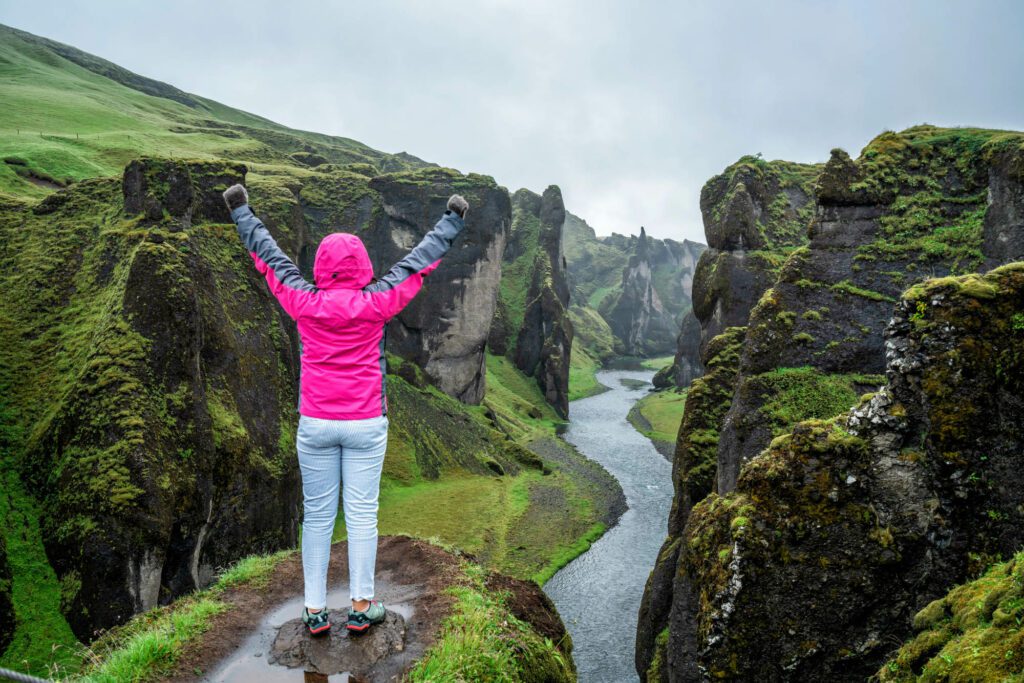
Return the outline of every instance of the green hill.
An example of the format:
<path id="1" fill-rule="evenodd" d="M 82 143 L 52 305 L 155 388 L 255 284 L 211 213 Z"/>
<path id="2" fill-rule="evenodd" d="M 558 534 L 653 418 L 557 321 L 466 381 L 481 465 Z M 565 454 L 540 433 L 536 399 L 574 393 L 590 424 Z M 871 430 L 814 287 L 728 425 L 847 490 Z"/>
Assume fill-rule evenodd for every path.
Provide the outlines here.
<path id="1" fill-rule="evenodd" d="M 63 44 L 0 25 L 0 100 L 4 103 L 0 126 L 0 193 L 40 197 L 56 187 L 91 177 L 119 175 L 128 161 L 141 155 L 201 159 L 228 158 L 247 162 L 256 174 L 276 166 L 313 167 L 331 164 L 373 173 L 404 170 L 431 165 L 410 155 L 382 153 L 354 140 L 291 129 L 258 116 L 226 106 L 133 73 L 107 61 Z"/>

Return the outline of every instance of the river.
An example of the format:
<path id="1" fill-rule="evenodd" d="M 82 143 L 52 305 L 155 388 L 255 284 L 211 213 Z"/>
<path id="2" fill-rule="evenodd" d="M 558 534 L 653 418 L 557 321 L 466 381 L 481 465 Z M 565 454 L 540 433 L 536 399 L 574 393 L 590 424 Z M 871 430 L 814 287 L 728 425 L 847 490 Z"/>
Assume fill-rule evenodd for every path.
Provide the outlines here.
<path id="1" fill-rule="evenodd" d="M 609 370 L 599 372 L 597 377 L 610 391 L 570 403 L 570 423 L 562 436 L 586 456 L 598 462 L 617 478 L 625 494 L 628 508 L 617 524 L 584 553 L 565 566 L 545 584 L 544 590 L 554 602 L 573 639 L 575 660 L 581 683 L 607 683 L 639 680 L 633 663 L 637 614 L 645 583 L 667 532 L 667 520 L 672 500 L 671 464 L 657 452 L 650 440 L 635 430 L 626 418 L 632 405 L 647 393 L 654 373 L 650 371 Z M 633 390 L 622 383 L 623 379 L 644 381 L 646 386 Z"/>

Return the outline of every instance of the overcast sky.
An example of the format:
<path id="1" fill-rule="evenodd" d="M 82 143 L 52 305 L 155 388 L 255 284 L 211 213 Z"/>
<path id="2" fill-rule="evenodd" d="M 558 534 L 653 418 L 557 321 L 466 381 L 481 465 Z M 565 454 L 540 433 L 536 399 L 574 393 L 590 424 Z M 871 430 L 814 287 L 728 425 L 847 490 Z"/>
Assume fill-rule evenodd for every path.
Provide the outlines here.
<path id="1" fill-rule="evenodd" d="M 498 0 L 483 2 L 260 2 L 35 2 L 0 0 L 0 22 L 82 48 L 144 75 L 297 128 L 352 137 L 384 151 L 405 151 L 441 164 L 491 175 L 511 190 L 559 184 L 569 209 L 587 219 L 600 233 L 637 232 L 642 224 L 655 236 L 704 241 L 698 197 L 703 182 L 745 153 L 802 161 L 823 161 L 837 145 L 855 154 L 877 133 L 921 123 L 1024 129 L 1024 3 L 1016 0 L 843 2 L 633 2 Z"/>

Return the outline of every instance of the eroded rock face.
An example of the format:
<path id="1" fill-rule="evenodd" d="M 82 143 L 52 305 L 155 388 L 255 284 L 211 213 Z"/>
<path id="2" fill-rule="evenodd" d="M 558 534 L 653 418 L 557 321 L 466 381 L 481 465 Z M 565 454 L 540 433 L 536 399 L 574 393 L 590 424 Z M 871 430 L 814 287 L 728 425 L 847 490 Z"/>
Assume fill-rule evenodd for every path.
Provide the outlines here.
<path id="1" fill-rule="evenodd" d="M 841 150 L 834 150 L 817 187 L 817 207 L 807 247 L 790 253 L 776 280 L 752 312 L 736 397 L 719 441 L 719 492 L 732 491 L 742 464 L 758 454 L 785 425 L 773 422 L 765 410 L 779 368 L 816 367 L 820 378 L 808 383 L 809 390 L 819 392 L 839 376 L 855 395 L 872 388 L 884 367 L 883 332 L 894 303 L 907 286 L 924 278 L 970 271 L 1024 257 L 1020 205 L 1024 184 L 1014 170 L 1013 154 L 973 149 L 969 134 L 945 136 L 941 130 L 923 127 L 899 133 L 886 133 L 873 140 L 859 160 L 853 161 Z M 826 415 L 800 414 L 796 419 Z"/>
<path id="2" fill-rule="evenodd" d="M 700 599 L 675 601 L 667 653 L 677 680 L 706 676 L 754 680 L 861 680 L 874 673 L 893 645 L 908 636 L 914 613 L 994 558 L 1010 556 L 1024 540 L 1019 518 L 1024 492 L 1015 474 L 1024 444 L 1021 418 L 1024 414 L 1024 336 L 1012 328 L 1024 301 L 1024 267 L 1016 263 L 985 275 L 935 280 L 912 289 L 899 302 L 886 333 L 887 385 L 844 417 L 802 423 L 745 466 L 733 494 L 710 496 L 695 507 L 687 523 L 680 560 L 681 592 Z"/>
<path id="3" fill-rule="evenodd" d="M 485 345 L 493 316 L 501 274 L 501 260 L 511 220 L 511 207 L 507 192 L 483 176 L 453 177 L 448 172 L 432 169 L 415 173 L 377 177 L 369 185 L 379 196 L 383 212 L 371 220 L 371 226 L 364 238 L 376 272 L 382 273 L 403 256 L 431 229 L 443 213 L 448 197 L 455 192 L 463 192 L 471 206 L 466 227 L 438 269 L 430 275 L 422 293 L 388 326 L 388 349 L 420 365 L 442 391 L 466 403 L 477 404 L 482 400 L 485 387 Z"/>
<path id="4" fill-rule="evenodd" d="M 622 341 L 624 353 L 631 355 L 653 355 L 673 350 L 677 331 L 675 322 L 664 306 L 654 284 L 651 248 L 645 230 L 641 227 L 641 233 L 623 273 L 621 293 L 615 302 L 602 312 L 613 332 Z"/>
<path id="5" fill-rule="evenodd" d="M 1006 356 L 994 346 L 1016 344 L 1004 332 L 1017 276 L 1006 269 L 986 278 L 940 279 L 935 284 L 958 293 L 923 299 L 932 286 L 903 289 L 926 275 L 966 272 L 1000 260 L 1024 258 L 1015 248 L 1021 137 L 988 131 L 919 128 L 878 136 L 855 161 L 838 149 L 821 174 L 808 247 L 790 249 L 776 279 L 751 312 L 728 398 L 715 404 L 728 410 L 717 424 L 695 433 L 691 446 L 718 451 L 710 487 L 678 486 L 668 538 L 644 596 L 650 627 L 640 626 L 637 654 L 638 671 L 660 680 L 699 680 L 716 676 L 741 680 L 862 680 L 876 671 L 889 644 L 906 633 L 911 615 L 936 591 L 943 592 L 993 553 L 1020 543 L 1001 522 L 1019 497 L 1005 464 L 973 463 L 971 449 L 1019 451 L 1020 432 L 1004 417 L 1021 409 L 999 386 L 1006 380 L 971 365 L 974 351 Z M 970 403 L 976 390 L 996 395 L 978 402 L 986 417 L 967 411 L 980 431 L 970 432 L 950 402 L 940 412 L 929 408 L 960 394 Z M 949 458 L 941 475 L 928 470 L 942 462 L 930 448 L 950 432 L 960 434 L 964 458 Z M 978 480 L 999 489 L 988 528 L 979 517 L 980 499 L 969 503 Z M 857 403 L 859 395 L 882 384 L 885 369 L 889 385 L 847 419 L 827 421 Z M 915 375 L 924 366 L 951 373 L 940 382 Z M 694 295 L 697 315 L 708 310 L 700 298 L 700 272 Z M 939 327 L 925 327 L 932 308 L 942 313 Z M 738 242 L 752 239 L 748 223 L 741 221 Z M 688 404 L 680 439 L 694 409 Z M 928 350 L 907 357 L 902 347 Z M 689 470 L 677 457 L 676 474 Z"/>
<path id="6" fill-rule="evenodd" d="M 560 189 L 552 185 L 543 194 L 538 209 L 540 229 L 538 239 L 539 249 L 526 299 L 526 310 L 516 339 L 515 360 L 517 367 L 529 376 L 535 377 L 546 399 L 563 417 L 568 415 L 569 369 L 573 330 L 568 314 L 569 294 L 565 260 L 562 249 L 562 226 L 565 221 L 565 211 Z"/>
<path id="7" fill-rule="evenodd" d="M 464 194 L 471 206 L 464 229 L 440 265 L 426 280 L 423 291 L 387 326 L 387 350 L 419 365 L 439 389 L 465 403 L 479 404 L 485 389 L 484 349 L 494 312 L 501 275 L 501 259 L 511 223 L 511 206 L 507 191 L 489 177 L 436 167 L 371 177 L 351 172 L 332 172 L 297 181 L 289 178 L 284 184 L 262 180 L 249 191 L 254 206 L 277 240 L 295 260 L 309 281 L 319 241 L 332 232 L 350 232 L 358 235 L 367 247 L 376 274 L 381 275 L 409 252 L 443 215 L 450 194 Z"/>
<path id="8" fill-rule="evenodd" d="M 25 310 L 15 323 L 41 341 L 29 347 L 36 362 L 25 368 L 48 402 L 37 411 L 25 450 L 22 473 L 41 498 L 41 532 L 48 557 L 62 583 L 62 609 L 77 637 L 89 642 L 97 631 L 211 582 L 216 570 L 243 556 L 295 546 L 299 513 L 299 477 L 293 449 L 298 362 L 292 327 L 270 297 L 233 230 L 208 225 L 221 185 L 244 180 L 240 167 L 148 160 L 130 165 L 123 185 L 112 180 L 86 181 L 62 193 L 65 197 L 46 215 L 23 214 L 18 250 L 7 255 L 29 271 L 40 267 L 32 260 L 37 239 L 45 243 L 57 270 L 44 279 L 45 290 L 22 294 L 47 311 Z M 142 218 L 130 211 L 167 197 L 185 198 Z M 129 201 L 123 222 L 115 217 L 123 196 Z"/>
<path id="9" fill-rule="evenodd" d="M 563 416 L 568 416 L 568 378 L 573 332 L 573 326 L 568 314 L 569 292 L 567 265 L 563 250 L 563 225 L 567 219 L 560 189 L 551 185 L 541 196 L 522 188 L 513 195 L 513 217 L 512 228 L 504 252 L 501 292 L 489 334 L 488 345 L 493 353 L 508 356 L 524 374 L 535 378 L 547 401 Z"/>
<path id="10" fill-rule="evenodd" d="M 755 157 L 745 157 L 706 183 L 701 193 L 701 207 L 708 247 L 697 263 L 692 295 L 694 312 L 701 325 L 701 349 L 728 327 L 745 326 L 750 312 L 765 290 L 770 287 L 787 252 L 806 243 L 808 224 L 813 211 L 813 183 L 821 167 L 779 161 L 767 162 Z"/>

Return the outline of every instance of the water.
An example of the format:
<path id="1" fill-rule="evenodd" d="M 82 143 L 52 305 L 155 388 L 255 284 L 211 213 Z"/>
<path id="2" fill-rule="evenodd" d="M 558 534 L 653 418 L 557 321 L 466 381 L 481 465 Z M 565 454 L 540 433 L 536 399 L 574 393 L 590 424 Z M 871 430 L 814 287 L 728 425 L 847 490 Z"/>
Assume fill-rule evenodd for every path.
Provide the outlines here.
<path id="1" fill-rule="evenodd" d="M 204 683 L 250 683 L 257 680 L 263 683 L 345 683 L 351 679 L 346 673 L 327 676 L 270 664 L 267 656 L 279 629 L 285 622 L 297 618 L 303 607 L 303 598 L 301 594 L 277 606 L 264 617 L 258 629 L 247 637 L 236 650 L 200 679 Z M 378 572 L 379 585 L 378 596 L 387 607 L 403 616 L 407 622 L 412 619 L 414 612 L 411 602 L 422 593 L 422 586 L 407 586 L 388 580 L 387 572 Z M 349 599 L 348 583 L 337 581 L 328 591 L 328 606 L 346 606 Z M 343 612 L 343 608 L 336 608 L 339 617 Z"/>
<path id="2" fill-rule="evenodd" d="M 672 499 L 671 464 L 656 451 L 652 443 L 629 424 L 626 417 L 633 404 L 647 393 L 654 372 L 613 370 L 598 372 L 598 381 L 612 389 L 599 395 L 575 401 L 571 404 L 569 425 L 563 437 L 584 455 L 598 462 L 617 478 L 625 494 L 628 508 L 616 526 L 595 543 L 588 551 L 571 562 L 545 584 L 544 590 L 554 602 L 573 639 L 575 660 L 581 683 L 607 683 L 638 680 L 634 665 L 635 634 L 638 610 L 644 586 L 667 532 L 666 525 Z M 621 383 L 622 379 L 642 380 L 648 384 L 643 389 L 628 389 Z"/>

